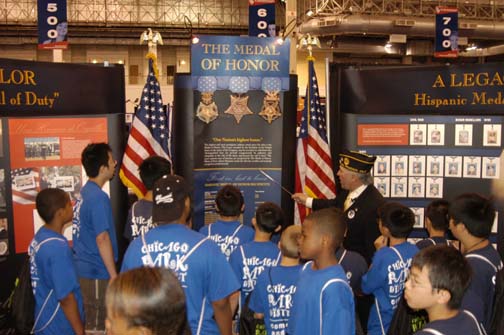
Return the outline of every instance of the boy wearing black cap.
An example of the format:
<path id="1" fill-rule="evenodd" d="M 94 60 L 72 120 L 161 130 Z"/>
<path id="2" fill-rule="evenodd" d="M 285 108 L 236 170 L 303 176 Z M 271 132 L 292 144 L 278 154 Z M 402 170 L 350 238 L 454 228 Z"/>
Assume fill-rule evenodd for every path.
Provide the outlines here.
<path id="1" fill-rule="evenodd" d="M 374 242 L 380 233 L 376 224 L 377 214 L 377 210 L 384 202 L 383 197 L 373 184 L 373 179 L 370 172 L 376 159 L 376 157 L 353 151 L 346 151 L 340 154 L 338 177 L 339 177 L 341 187 L 344 191 L 339 193 L 335 199 L 313 199 L 301 193 L 294 194 L 292 198 L 297 202 L 315 210 L 330 207 L 336 207 L 344 210 L 348 228 L 348 232 L 343 245 L 346 249 L 358 252 L 364 257 L 369 265 L 375 251 Z"/>
<path id="2" fill-rule="evenodd" d="M 216 245 L 202 235 L 188 228 L 185 223 L 190 211 L 190 191 L 185 181 L 182 177 L 174 175 L 165 175 L 155 182 L 153 192 L 153 223 L 158 226 L 136 239 L 131 243 L 126 252 L 122 267 L 121 272 L 134 268 L 145 266 L 164 267 L 173 270 L 177 275 L 186 295 L 188 320 L 193 334 L 231 334 L 231 311 L 228 298 L 230 294 L 238 290 L 240 286 L 224 256 Z"/>

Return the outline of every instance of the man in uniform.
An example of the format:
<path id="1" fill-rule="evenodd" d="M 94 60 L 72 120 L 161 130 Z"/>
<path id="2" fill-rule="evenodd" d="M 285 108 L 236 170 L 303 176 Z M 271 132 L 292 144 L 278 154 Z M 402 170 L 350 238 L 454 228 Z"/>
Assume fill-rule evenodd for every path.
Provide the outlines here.
<path id="1" fill-rule="evenodd" d="M 302 193 L 295 193 L 292 197 L 296 202 L 312 209 L 317 210 L 328 207 L 336 207 L 343 210 L 347 221 L 348 231 L 344 241 L 344 247 L 349 250 L 355 251 L 361 254 L 366 260 L 369 265 L 375 251 L 374 242 L 380 235 L 377 222 L 377 210 L 384 202 L 383 197 L 373 184 L 373 179 L 370 172 L 377 157 L 353 151 L 344 151 L 340 156 L 338 176 L 343 190 L 333 199 L 313 199 Z"/>

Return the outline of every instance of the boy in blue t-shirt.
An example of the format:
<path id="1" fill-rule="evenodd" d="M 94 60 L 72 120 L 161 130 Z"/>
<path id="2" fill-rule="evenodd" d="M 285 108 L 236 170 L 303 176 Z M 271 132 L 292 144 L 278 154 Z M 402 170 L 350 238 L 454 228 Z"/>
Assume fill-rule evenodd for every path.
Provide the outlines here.
<path id="1" fill-rule="evenodd" d="M 453 234 L 462 244 L 462 250 L 472 269 L 473 274 L 469 288 L 464 296 L 462 307 L 475 315 L 488 331 L 489 329 L 494 300 L 495 290 L 495 281 L 497 271 L 503 267 L 502 262 L 498 253 L 492 246 L 488 238 L 489 237 L 495 216 L 495 208 L 492 201 L 478 194 L 472 193 L 467 193 L 459 196 L 452 202 L 449 209 L 450 221 L 450 229 Z"/>
<path id="2" fill-rule="evenodd" d="M 152 189 L 155 181 L 164 175 L 167 175 L 171 173 L 171 163 L 167 159 L 160 156 L 151 156 L 142 162 L 139 167 L 139 174 L 142 182 L 147 192 L 145 194 L 143 198 L 135 202 L 129 210 L 123 236 L 130 242 L 143 233 L 144 234 L 154 227 L 152 221 L 152 204 L 153 198 Z"/>
<path id="3" fill-rule="evenodd" d="M 418 248 L 406 241 L 413 228 L 415 220 L 413 212 L 407 207 L 399 203 L 390 202 L 381 206 L 378 211 L 379 217 L 378 221 L 379 229 L 382 235 L 375 241 L 376 252 L 369 270 L 362 278 L 362 291 L 366 294 L 374 294 L 375 300 L 370 312 L 367 329 L 369 335 L 386 334 L 392 319 L 394 311 L 397 307 L 404 289 L 404 284 L 409 272 L 413 256 L 418 252 Z"/>
<path id="4" fill-rule="evenodd" d="M 243 195 L 238 188 L 232 185 L 226 185 L 218 191 L 215 202 L 216 211 L 219 215 L 219 219 L 214 223 L 202 227 L 199 232 L 210 238 L 217 243 L 221 250 L 228 260 L 233 251 L 239 246 L 254 240 L 254 231 L 251 227 L 241 224 L 239 220 L 245 208 Z"/>
<path id="5" fill-rule="evenodd" d="M 483 328 L 472 313 L 460 308 L 463 297 L 471 279 L 471 269 L 466 259 L 454 248 L 444 245 L 440 245 L 422 249 L 413 259 L 410 274 L 405 284 L 404 297 L 409 307 L 415 310 L 426 309 L 430 322 L 422 329 L 414 334 L 421 335 L 440 334 L 444 335 L 475 334 L 485 334 Z"/>
<path id="6" fill-rule="evenodd" d="M 125 254 L 122 266 L 121 272 L 144 266 L 151 266 L 168 268 L 175 272 L 185 293 L 186 299 L 188 321 L 193 334 L 214 334 L 231 335 L 231 324 L 232 318 L 229 297 L 234 292 L 238 292 L 240 286 L 229 264 L 216 245 L 204 236 L 190 229 L 186 224 L 190 211 L 190 189 L 182 177 L 174 175 L 166 175 L 155 181 L 153 189 L 153 222 L 157 225 L 147 233 L 132 241 Z"/>
<path id="7" fill-rule="evenodd" d="M 299 240 L 300 258 L 313 260 L 305 264 L 299 277 L 288 324 L 288 335 L 331 335 L 336 334 L 351 335 L 355 334 L 355 308 L 352 290 L 348 283 L 345 273 L 335 255 L 335 251 L 342 243 L 346 228 L 341 210 L 334 208 L 326 208 L 312 213 L 307 216 L 302 226 L 302 233 Z"/>
<path id="8" fill-rule="evenodd" d="M 277 245 L 270 241 L 273 233 L 278 232 L 282 229 L 284 222 L 284 215 L 282 209 L 276 204 L 269 202 L 265 202 L 258 206 L 256 210 L 255 216 L 252 220 L 252 224 L 255 230 L 254 240 L 239 247 L 232 253 L 229 262 L 237 278 L 241 284 L 241 292 L 239 296 L 236 293 L 232 296 L 231 305 L 232 310 L 236 310 L 236 307 L 245 303 L 246 298 L 253 290 L 256 284 L 256 280 L 263 271 L 268 268 L 277 265 L 280 260 L 281 253 Z"/>
<path id="9" fill-rule="evenodd" d="M 300 273 L 298 240 L 301 234 L 301 227 L 297 225 L 291 225 L 282 233 L 279 245 L 282 255 L 280 264 L 274 267 L 271 267 L 263 272 L 258 279 L 250 300 L 249 308 L 255 312 L 254 316 L 258 319 L 264 318 L 267 332 L 267 334 L 274 335 L 285 335 L 292 305 L 292 300 L 293 296 L 296 291 L 296 284 Z"/>
<path id="10" fill-rule="evenodd" d="M 434 200 L 427 206 L 425 216 L 425 227 L 429 235 L 429 238 L 420 241 L 415 244 L 420 249 L 422 249 L 434 245 L 449 245 L 447 240 L 445 236 L 446 232 L 449 228 L 449 218 L 448 214 L 449 202 L 445 200 L 441 199 L 439 200 Z"/>
<path id="11" fill-rule="evenodd" d="M 69 195 L 61 189 L 44 189 L 36 196 L 36 204 L 37 212 L 45 223 L 38 231 L 30 244 L 28 252 L 30 256 L 32 285 L 35 298 L 35 307 L 34 320 L 37 320 L 34 326 L 34 333 L 38 335 L 51 334 L 71 334 L 84 335 L 84 310 L 81 292 L 71 250 L 67 240 L 62 234 L 63 227 L 72 220 L 73 210 Z"/>

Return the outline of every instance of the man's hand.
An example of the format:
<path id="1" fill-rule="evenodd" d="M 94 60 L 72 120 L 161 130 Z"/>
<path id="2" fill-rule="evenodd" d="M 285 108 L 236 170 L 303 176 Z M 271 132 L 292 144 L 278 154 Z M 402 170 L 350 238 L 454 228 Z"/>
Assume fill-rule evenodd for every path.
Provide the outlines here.
<path id="1" fill-rule="evenodd" d="M 308 197 L 308 196 L 303 193 L 296 193 L 292 195 L 292 199 L 297 203 L 299 204 L 306 205 L 306 201 Z"/>

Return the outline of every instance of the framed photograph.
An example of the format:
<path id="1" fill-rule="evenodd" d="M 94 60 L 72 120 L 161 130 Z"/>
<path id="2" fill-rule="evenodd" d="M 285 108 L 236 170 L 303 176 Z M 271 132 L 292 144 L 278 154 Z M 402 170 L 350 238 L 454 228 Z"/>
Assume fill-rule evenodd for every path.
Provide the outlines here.
<path id="1" fill-rule="evenodd" d="M 374 184 L 375 186 L 382 195 L 384 197 L 390 197 L 390 177 L 375 177 L 374 180 Z"/>
<path id="2" fill-rule="evenodd" d="M 501 145 L 501 124 L 486 124 L 484 125 L 483 126 L 483 146 L 495 146 L 500 147 Z"/>
<path id="3" fill-rule="evenodd" d="M 391 182 L 391 197 L 397 197 L 401 198 L 407 196 L 407 178 L 403 177 L 392 177 Z"/>
<path id="4" fill-rule="evenodd" d="M 482 160 L 482 178 L 491 179 L 498 179 L 500 176 L 500 162 L 499 157 L 483 157 Z"/>
<path id="5" fill-rule="evenodd" d="M 426 178 L 426 197 L 429 198 L 442 198 L 443 196 L 443 178 L 437 177 L 430 177 Z"/>
<path id="6" fill-rule="evenodd" d="M 425 174 L 425 156 L 409 156 L 409 175 L 412 176 L 424 176 Z"/>
<path id="7" fill-rule="evenodd" d="M 473 129 L 473 125 L 471 124 L 456 124 L 455 127 L 455 145 L 458 146 L 472 146 Z"/>
<path id="8" fill-rule="evenodd" d="M 412 177 L 408 178 L 408 197 L 413 198 L 424 198 L 425 196 L 425 178 L 423 177 Z"/>
<path id="9" fill-rule="evenodd" d="M 390 156 L 386 155 L 378 155 L 373 168 L 374 176 L 389 176 L 390 174 Z"/>
<path id="10" fill-rule="evenodd" d="M 59 137 L 28 137 L 24 139 L 24 153 L 26 161 L 45 160 L 60 160 L 60 141 Z"/>
<path id="11" fill-rule="evenodd" d="M 462 157 L 460 156 L 449 156 L 445 157 L 445 177 L 462 177 Z"/>
<path id="12" fill-rule="evenodd" d="M 428 135 L 427 139 L 428 145 L 439 146 L 440 146 L 444 145 L 445 141 L 444 142 L 445 132 L 445 125 L 443 124 L 428 124 L 427 128 L 428 130 Z"/>
<path id="13" fill-rule="evenodd" d="M 426 171 L 426 175 L 429 176 L 442 177 L 443 175 L 444 161 L 444 157 L 442 156 L 427 156 Z"/>
<path id="14" fill-rule="evenodd" d="M 395 155 L 391 156 L 391 175 L 394 176 L 407 176 L 408 172 L 408 156 L 404 155 Z"/>
<path id="15" fill-rule="evenodd" d="M 463 166 L 464 168 L 463 174 L 464 178 L 480 178 L 481 172 L 480 174 L 481 168 L 481 157 L 468 156 L 464 156 L 463 160 L 464 162 Z"/>
<path id="16" fill-rule="evenodd" d="M 424 228 L 424 208 L 420 207 L 410 207 L 415 216 L 415 223 L 413 227 L 416 228 Z"/>
<path id="17" fill-rule="evenodd" d="M 426 139 L 427 137 L 427 125 L 425 124 L 411 124 L 410 127 L 410 145 L 426 145 L 427 143 Z"/>

